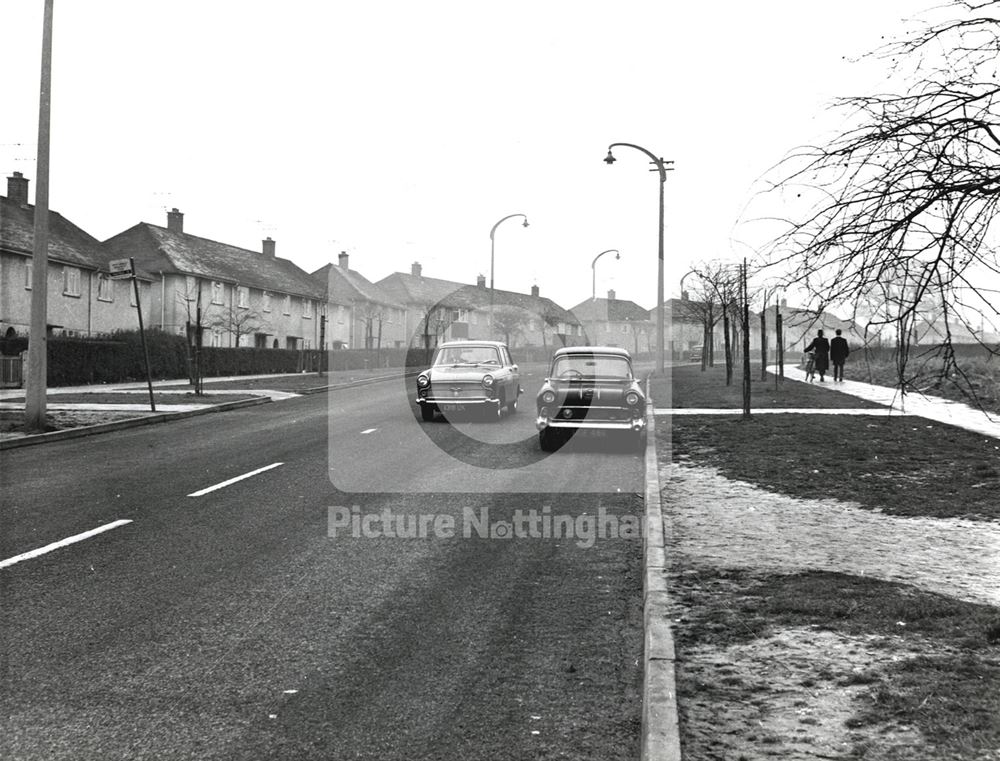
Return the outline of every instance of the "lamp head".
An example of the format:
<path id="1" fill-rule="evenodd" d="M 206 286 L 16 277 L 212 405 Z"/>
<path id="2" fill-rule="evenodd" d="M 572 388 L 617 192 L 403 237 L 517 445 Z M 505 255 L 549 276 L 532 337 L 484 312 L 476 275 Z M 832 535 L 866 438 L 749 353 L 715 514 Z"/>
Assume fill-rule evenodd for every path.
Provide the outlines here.
<path id="1" fill-rule="evenodd" d="M 615 162 L 616 160 L 612 153 L 611 149 L 609 147 L 608 153 L 605 159 L 604 158 L 605 163 L 611 164 Z"/>
<path id="2" fill-rule="evenodd" d="M 616 252 L 616 256 L 615 258 L 616 260 L 620 260 L 620 253 L 618 252 Z"/>
<path id="3" fill-rule="evenodd" d="M 529 226 L 529 223 L 527 218 L 526 216 L 523 223 L 523 227 L 525 227 L 525 228 Z"/>

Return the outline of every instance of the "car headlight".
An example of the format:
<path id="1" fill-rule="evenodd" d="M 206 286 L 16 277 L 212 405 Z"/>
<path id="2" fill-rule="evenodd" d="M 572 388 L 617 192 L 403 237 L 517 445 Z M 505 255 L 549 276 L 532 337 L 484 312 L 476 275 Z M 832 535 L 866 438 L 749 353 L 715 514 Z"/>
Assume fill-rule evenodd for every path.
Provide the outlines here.
<path id="1" fill-rule="evenodd" d="M 491 388 L 494 383 L 494 378 L 491 374 L 486 374 L 482 380 L 482 385 L 486 388 Z"/>
<path id="2" fill-rule="evenodd" d="M 546 390 L 542 395 L 541 399 L 544 404 L 551 404 L 555 402 L 556 396 L 554 392 L 550 390 Z"/>
<path id="3" fill-rule="evenodd" d="M 417 379 L 417 386 L 421 388 L 425 388 L 430 385 L 430 380 L 429 376 L 425 375 L 420 375 Z"/>
<path id="4" fill-rule="evenodd" d="M 630 406 L 637 406 L 640 401 L 640 397 L 638 393 L 634 391 L 628 391 L 625 396 L 625 402 Z"/>

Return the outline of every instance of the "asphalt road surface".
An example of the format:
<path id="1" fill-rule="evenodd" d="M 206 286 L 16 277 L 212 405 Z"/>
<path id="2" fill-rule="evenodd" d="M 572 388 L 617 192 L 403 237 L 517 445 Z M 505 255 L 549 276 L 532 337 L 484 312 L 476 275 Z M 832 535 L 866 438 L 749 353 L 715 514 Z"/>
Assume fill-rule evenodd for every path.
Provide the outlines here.
<path id="1" fill-rule="evenodd" d="M 418 759 L 636 758 L 638 753 L 641 634 L 641 539 L 630 528 L 642 513 L 642 459 L 604 439 L 577 438 L 553 457 L 539 456 L 530 408 L 538 380 L 529 378 L 521 412 L 498 423 L 418 424 L 400 381 L 1 453 L 0 601 L 2 606 L 0 758 L 9 759 Z M 103 531 L 34 556 L 27 553 L 103 527 Z"/>

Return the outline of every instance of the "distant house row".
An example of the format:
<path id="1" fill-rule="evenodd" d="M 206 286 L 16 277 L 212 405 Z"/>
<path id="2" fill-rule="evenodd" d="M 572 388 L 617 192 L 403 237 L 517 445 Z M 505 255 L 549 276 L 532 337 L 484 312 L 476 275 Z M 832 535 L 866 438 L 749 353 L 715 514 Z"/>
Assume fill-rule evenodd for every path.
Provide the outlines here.
<path id="1" fill-rule="evenodd" d="M 111 279 L 109 262 L 132 257 L 146 326 L 181 335 L 200 325 L 203 345 L 301 349 L 320 348 L 357 348 L 433 346 L 445 339 L 505 336 L 513 345 L 536 346 L 586 342 L 585 326 L 575 314 L 540 294 L 536 284 L 528 294 L 487 289 L 483 275 L 475 285 L 423 276 L 421 264 L 414 262 L 409 273 L 395 273 L 374 284 L 351 266 L 347 252 L 311 274 L 277 254 L 275 241 L 267 237 L 257 252 L 185 232 L 183 213 L 175 208 L 168 212 L 165 226 L 142 222 L 102 242 L 53 210 L 49 216 L 47 331 L 53 335 L 97 337 L 137 327 L 134 290 L 131 281 Z M 29 181 L 18 171 L 7 178 L 7 196 L 0 196 L 0 336 L 27 336 L 30 326 L 34 209 L 29 203 Z M 620 302 L 626 309 L 628 319 L 643 322 L 649 314 L 632 302 Z M 617 314 L 604 314 L 604 335 L 614 333 Z"/>
<path id="2" fill-rule="evenodd" d="M 49 218 L 47 331 L 53 335 L 96 337 L 137 328 L 133 283 L 110 278 L 109 261 L 131 257 L 135 261 L 139 294 L 146 326 L 181 335 L 200 324 L 202 344 L 211 346 L 304 349 L 434 347 L 441 341 L 462 338 L 504 338 L 514 347 L 547 347 L 584 343 L 620 346 L 638 354 L 655 351 L 657 314 L 608 290 L 607 297 L 588 298 L 568 310 L 541 294 L 536 284 L 526 293 L 489 289 L 482 274 L 474 285 L 425 276 L 419 263 L 414 262 L 409 273 L 397 272 L 373 283 L 352 267 L 347 253 L 311 274 L 276 253 L 277 242 L 267 237 L 258 252 L 194 235 L 184 230 L 184 216 L 176 207 L 168 212 L 165 226 L 142 222 L 102 242 L 54 211 Z M 28 203 L 30 182 L 18 171 L 7 178 L 7 196 L 0 196 L 0 337 L 27 336 L 30 322 L 34 207 Z M 664 302 L 667 354 L 675 359 L 703 344 L 706 304 L 686 298 Z M 854 344 L 863 341 L 862 330 L 848 320 L 789 307 L 781 302 L 786 350 L 800 350 L 818 328 L 831 333 L 840 327 Z M 776 345 L 773 310 L 765 314 L 764 340 L 771 351 Z M 762 341 L 759 314 L 751 320 L 751 347 L 757 351 Z M 715 346 L 722 351 L 722 322 L 713 329 Z"/>

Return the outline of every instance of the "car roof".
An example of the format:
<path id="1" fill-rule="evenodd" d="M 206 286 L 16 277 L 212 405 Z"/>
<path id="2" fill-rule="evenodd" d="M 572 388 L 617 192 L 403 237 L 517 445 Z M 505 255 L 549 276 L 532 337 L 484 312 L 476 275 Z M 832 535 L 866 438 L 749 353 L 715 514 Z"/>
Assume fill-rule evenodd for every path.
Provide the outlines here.
<path id="1" fill-rule="evenodd" d="M 629 352 L 623 348 L 606 346 L 575 346 L 571 347 L 563 347 L 557 350 L 553 356 L 555 357 L 573 354 L 600 354 L 620 356 L 631 359 Z"/>
<path id="2" fill-rule="evenodd" d="M 444 348 L 466 346 L 479 346 L 506 347 L 505 343 L 497 341 L 485 340 L 456 340 L 440 343 L 437 348 Z"/>

